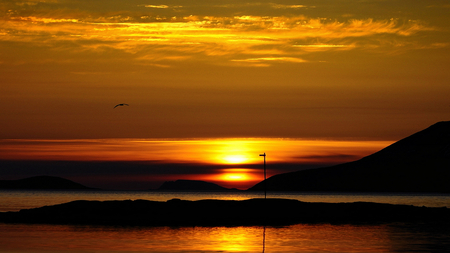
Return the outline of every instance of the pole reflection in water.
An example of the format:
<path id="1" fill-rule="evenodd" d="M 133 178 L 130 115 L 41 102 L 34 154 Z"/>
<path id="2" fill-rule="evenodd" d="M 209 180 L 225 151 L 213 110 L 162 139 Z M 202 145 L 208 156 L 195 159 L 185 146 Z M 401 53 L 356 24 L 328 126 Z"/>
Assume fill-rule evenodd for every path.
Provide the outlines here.
<path id="1" fill-rule="evenodd" d="M 265 251 L 265 240 L 266 230 L 266 226 L 264 226 L 263 229 L 263 246 L 262 253 L 266 252 Z"/>
<path id="2" fill-rule="evenodd" d="M 99 253 L 108 252 L 124 253 L 133 252 L 181 253 L 192 252 L 224 252 L 228 253 L 243 252 L 261 252 L 261 238 L 262 240 L 262 252 L 278 253 L 297 252 L 440 252 L 450 249 L 450 237 L 449 228 L 444 231 L 432 229 L 425 230 L 417 225 L 405 226 L 379 225 L 332 225 L 328 224 L 306 225 L 296 225 L 284 227 L 200 227 L 178 228 L 161 227 L 155 228 L 134 228 L 79 226 L 0 224 L 0 252 L 95 252 Z"/>

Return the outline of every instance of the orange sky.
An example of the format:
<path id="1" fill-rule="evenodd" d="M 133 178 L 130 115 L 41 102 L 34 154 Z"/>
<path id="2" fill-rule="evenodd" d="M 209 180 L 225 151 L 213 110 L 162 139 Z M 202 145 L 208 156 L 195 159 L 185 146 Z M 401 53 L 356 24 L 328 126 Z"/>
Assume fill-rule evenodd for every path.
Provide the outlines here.
<path id="1" fill-rule="evenodd" d="M 153 2 L 133 0 L 119 1 L 18 0 L 0 2 L 0 27 L 1 125 L 0 138 L 37 138 L 41 139 L 108 138 L 287 137 L 312 138 L 354 138 L 394 140 L 448 118 L 450 26 L 448 1 L 438 0 L 423 1 L 377 0 L 355 2 L 350 0 L 288 1 L 174 1 Z M 129 103 L 130 107 L 111 109 L 117 103 Z"/>
<path id="2" fill-rule="evenodd" d="M 377 151 L 391 144 L 389 141 L 349 141 L 293 139 L 279 138 L 230 138 L 226 139 L 84 139 L 62 140 L 24 140 L 16 139 L 0 141 L 0 160 L 45 160 L 86 161 L 146 161 L 180 163 L 226 164 L 230 165 L 259 163 L 262 159 L 259 154 L 268 153 L 272 162 L 294 162 L 317 161 L 339 162 L 357 159 Z"/>
<path id="3" fill-rule="evenodd" d="M 375 152 L 391 144 L 386 141 L 335 141 L 276 138 L 229 138 L 227 139 L 85 139 L 61 140 L 1 140 L 0 145 L 0 160 L 31 161 L 42 161 L 44 166 L 31 166 L 23 172 L 23 168 L 14 169 L 5 163 L 0 170 L 0 175 L 9 172 L 11 177 L 14 171 L 23 177 L 23 173 L 36 174 L 56 173 L 60 176 L 74 178 L 78 181 L 85 181 L 81 172 L 85 163 L 94 164 L 88 171 L 96 182 L 102 178 L 114 181 L 124 179 L 150 184 L 157 185 L 165 181 L 181 179 L 202 180 L 216 183 L 224 187 L 246 189 L 263 180 L 263 159 L 259 154 L 266 153 L 268 177 L 281 173 L 309 168 L 320 167 L 352 161 Z M 84 162 L 69 170 L 63 166 L 56 170 L 45 161 L 67 161 Z M 118 162 L 127 164 L 121 172 L 108 167 L 104 171 L 94 165 L 102 162 Z M 88 184 L 95 186 L 97 183 L 87 180 Z M 135 168 L 135 164 L 142 164 L 140 168 Z"/>
<path id="4" fill-rule="evenodd" d="M 349 0 L 259 1 L 209 1 L 75 0 L 0 1 L 0 121 L 0 140 L 71 140 L 82 143 L 76 147 L 90 151 L 87 156 L 102 157 L 106 151 L 85 146 L 87 139 L 102 143 L 109 139 L 172 139 L 281 138 L 311 140 L 395 141 L 449 117 L 450 71 L 450 6 L 447 0 L 412 1 L 396 0 L 378 0 L 356 1 Z M 46 146 L 48 156 L 64 156 L 57 141 L 49 141 L 56 146 Z M 163 160 L 172 155 L 161 152 L 158 159 Z M 134 142 L 128 149 L 140 149 L 140 144 Z M 118 103 L 126 103 L 130 106 L 112 108 Z M 139 160 L 135 153 L 122 154 Z M 191 157 L 202 156 L 192 152 Z M 354 155 L 350 149 L 344 153 Z M 79 149 L 73 155 L 82 153 Z"/>

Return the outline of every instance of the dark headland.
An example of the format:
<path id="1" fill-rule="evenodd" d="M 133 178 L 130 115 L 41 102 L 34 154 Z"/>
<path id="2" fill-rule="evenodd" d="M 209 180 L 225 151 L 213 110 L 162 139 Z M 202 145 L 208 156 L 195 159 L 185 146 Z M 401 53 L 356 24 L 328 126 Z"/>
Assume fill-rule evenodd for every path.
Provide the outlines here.
<path id="1" fill-rule="evenodd" d="M 437 123 L 423 130 L 401 140 L 373 154 L 356 161 L 323 168 L 312 169 L 275 175 L 249 189 L 250 190 L 263 190 L 265 186 L 269 191 L 307 191 L 372 192 L 433 192 L 450 193 L 450 121 Z"/>
<path id="2" fill-rule="evenodd" d="M 206 200 L 190 201 L 175 199 L 163 202 L 143 200 L 107 201 L 86 201 L 82 200 L 51 206 L 22 210 L 18 212 L 0 212 L 0 222 L 9 223 L 35 223 L 58 224 L 95 225 L 128 226 L 258 226 L 262 225 L 273 226 L 280 226 L 304 223 L 372 224 L 399 222 L 424 222 L 428 224 L 441 225 L 450 223 L 450 210 L 446 208 L 432 208 L 403 205 L 381 204 L 364 202 L 346 203 L 309 203 L 296 200 L 280 199 L 272 199 L 253 199 L 236 201 L 232 200 Z"/>

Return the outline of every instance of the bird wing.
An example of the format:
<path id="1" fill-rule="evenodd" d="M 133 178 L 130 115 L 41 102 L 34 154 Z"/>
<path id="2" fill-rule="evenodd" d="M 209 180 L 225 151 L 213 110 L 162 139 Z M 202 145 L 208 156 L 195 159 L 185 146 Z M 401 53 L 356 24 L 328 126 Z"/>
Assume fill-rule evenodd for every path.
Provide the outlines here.
<path id="1" fill-rule="evenodd" d="M 122 104 L 124 103 L 120 104 L 117 104 L 116 107 L 115 105 L 113 109 L 119 106 L 126 106 L 124 105 L 129 106 L 128 104 Z"/>

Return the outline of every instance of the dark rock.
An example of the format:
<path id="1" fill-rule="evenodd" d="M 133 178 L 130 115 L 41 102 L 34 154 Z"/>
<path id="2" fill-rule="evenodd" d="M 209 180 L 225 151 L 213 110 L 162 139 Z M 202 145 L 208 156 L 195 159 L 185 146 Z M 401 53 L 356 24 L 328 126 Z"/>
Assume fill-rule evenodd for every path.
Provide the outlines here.
<path id="1" fill-rule="evenodd" d="M 0 212 L 0 222 L 9 223 L 32 223 L 65 224 L 139 226 L 256 226 L 260 225 L 275 226 L 280 226 L 304 223 L 329 223 L 376 224 L 390 222 L 436 222 L 440 224 L 448 224 L 450 220 L 450 213 L 448 208 L 432 208 L 403 205 L 381 204 L 364 202 L 346 203 L 310 203 L 286 199 L 252 199 L 239 201 L 229 200 L 209 200 L 189 201 L 176 199 L 165 202 L 143 200 L 111 201 L 74 201 L 68 203 L 31 209 L 25 209 L 18 212 Z"/>

